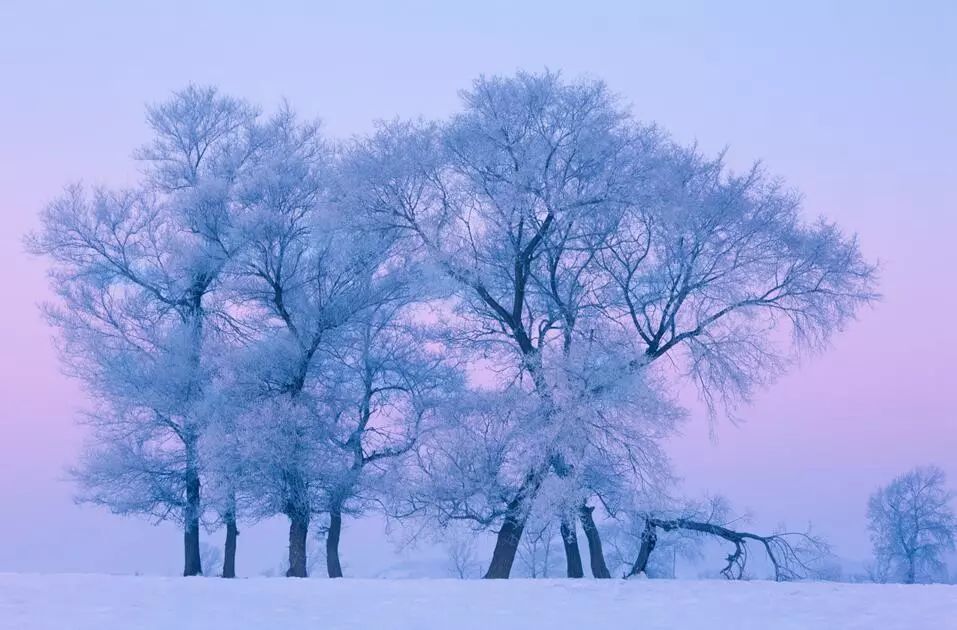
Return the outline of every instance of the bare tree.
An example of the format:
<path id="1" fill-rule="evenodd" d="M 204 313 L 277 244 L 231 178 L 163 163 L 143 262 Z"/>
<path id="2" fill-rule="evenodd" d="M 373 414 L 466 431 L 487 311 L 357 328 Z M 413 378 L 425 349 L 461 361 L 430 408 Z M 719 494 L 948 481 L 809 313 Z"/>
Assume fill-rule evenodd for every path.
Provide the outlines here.
<path id="1" fill-rule="evenodd" d="M 476 537 L 478 533 L 462 527 L 448 527 L 444 535 L 448 557 L 449 569 L 453 576 L 462 579 L 467 579 L 480 576 L 481 567 L 476 552 Z"/>
<path id="2" fill-rule="evenodd" d="M 946 476 L 942 469 L 934 465 L 916 468 L 895 478 L 890 484 L 877 490 L 868 501 L 868 518 L 878 575 L 884 576 L 883 582 L 890 576 L 911 585 L 918 581 L 933 580 L 945 567 L 942 557 L 945 552 L 954 550 L 957 533 L 957 521 L 952 506 L 954 494 L 946 488 Z"/>
<path id="3" fill-rule="evenodd" d="M 548 520 L 530 524 L 523 538 L 517 555 L 524 574 L 531 578 L 548 578 L 556 569 L 556 562 L 555 553 L 557 546 L 553 520 Z M 578 571 L 581 571 L 580 558 Z M 562 537 L 568 532 L 561 532 Z"/>

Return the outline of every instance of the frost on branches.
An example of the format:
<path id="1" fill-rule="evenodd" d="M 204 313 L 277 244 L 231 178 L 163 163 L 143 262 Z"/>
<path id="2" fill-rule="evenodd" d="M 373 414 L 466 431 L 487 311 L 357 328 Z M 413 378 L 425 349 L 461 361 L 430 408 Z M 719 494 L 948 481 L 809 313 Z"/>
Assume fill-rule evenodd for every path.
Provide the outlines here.
<path id="1" fill-rule="evenodd" d="M 212 89 L 190 87 L 149 112 L 156 140 L 138 154 L 147 165 L 142 183 L 130 191 L 70 189 L 44 213 L 44 227 L 31 241 L 34 251 L 51 257 L 58 301 L 47 310 L 60 335 L 64 360 L 92 392 L 90 456 L 76 469 L 82 498 L 111 508 L 184 523 L 187 574 L 199 574 L 199 523 L 227 528 L 223 575 L 234 576 L 238 523 L 282 514 L 289 520 L 289 576 L 306 576 L 309 529 L 325 533 L 328 575 L 342 576 L 338 547 L 343 518 L 374 510 L 436 530 L 465 527 L 495 532 L 496 543 L 485 577 L 508 578 L 518 555 L 535 575 L 549 566 L 537 556 L 557 531 L 569 577 L 585 575 L 577 532 L 585 533 L 591 574 L 611 577 L 600 531 L 603 523 L 649 512 L 672 488 L 672 473 L 660 444 L 685 418 L 674 396 L 682 378 L 694 382 L 715 415 L 728 411 L 781 371 L 796 351 L 821 347 L 875 296 L 875 268 L 863 259 L 856 242 L 827 221 L 804 222 L 797 195 L 758 168 L 732 174 L 721 159 L 675 143 L 660 128 L 637 121 L 601 81 L 565 81 L 557 73 L 519 75 L 480 78 L 462 96 L 462 110 L 445 120 L 384 123 L 370 136 L 334 143 L 285 106 L 269 117 Z M 649 516 L 643 522 L 668 531 L 689 523 Z M 535 550 L 520 550 L 529 531 Z"/>
<path id="2" fill-rule="evenodd" d="M 943 560 L 944 553 L 954 551 L 957 538 L 957 518 L 951 506 L 954 494 L 946 488 L 946 478 L 943 470 L 935 466 L 917 467 L 897 477 L 886 486 L 878 489 L 870 498 L 867 513 L 876 562 L 873 578 L 877 581 L 901 581 L 908 584 L 936 580 L 942 572 L 946 575 L 946 566 Z"/>
<path id="3" fill-rule="evenodd" d="M 198 413 L 210 375 L 208 369 L 217 339 L 224 331 L 217 285 L 240 244 L 234 217 L 242 202 L 242 190 L 255 176 L 260 155 L 255 111 L 245 104 L 218 94 L 215 90 L 190 87 L 147 113 L 155 140 L 137 154 L 144 163 L 144 181 L 136 189 L 120 190 L 70 188 L 43 212 L 43 228 L 29 240 L 32 250 L 53 260 L 52 283 L 60 301 L 45 311 L 59 331 L 63 362 L 88 387 L 93 405 L 86 418 L 91 427 L 91 446 L 76 470 L 82 499 L 109 506 L 116 513 L 143 513 L 160 520 L 171 519 L 184 524 L 185 575 L 200 575 L 201 462 L 198 446 L 207 419 Z"/>

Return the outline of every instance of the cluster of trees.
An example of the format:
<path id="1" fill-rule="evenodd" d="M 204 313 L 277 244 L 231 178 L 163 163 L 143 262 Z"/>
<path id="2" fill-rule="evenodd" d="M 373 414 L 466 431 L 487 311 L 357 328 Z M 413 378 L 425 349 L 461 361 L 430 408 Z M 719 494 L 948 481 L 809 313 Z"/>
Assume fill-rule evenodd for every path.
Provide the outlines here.
<path id="1" fill-rule="evenodd" d="M 300 119 L 287 105 L 271 116 L 211 88 L 189 87 L 147 111 L 155 139 L 137 152 L 144 177 L 129 190 L 69 188 L 47 207 L 29 247 L 50 259 L 57 300 L 45 310 L 57 330 L 64 363 L 90 390 L 90 446 L 75 471 L 84 501 L 183 525 L 186 575 L 201 574 L 200 528 L 225 527 L 224 577 L 234 576 L 239 523 L 283 514 L 289 521 L 289 576 L 306 576 L 309 530 L 325 533 L 328 574 L 342 575 L 338 551 L 342 520 L 371 510 L 441 528 L 459 525 L 495 532 L 496 544 L 485 577 L 508 578 L 529 521 L 558 526 L 569 576 L 584 575 L 577 533 L 585 534 L 592 575 L 609 578 L 599 524 L 612 519 L 663 530 L 720 524 L 681 511 L 674 519 L 647 516 L 668 502 L 670 470 L 660 444 L 685 417 L 673 390 L 683 380 L 693 382 L 716 415 L 777 375 L 797 350 L 819 348 L 875 296 L 875 268 L 862 257 L 857 242 L 826 220 L 802 221 L 799 196 L 756 166 L 741 173 L 633 118 L 601 81 L 564 81 L 558 74 L 479 78 L 462 96 L 463 108 L 447 120 L 382 123 L 370 135 L 341 143 L 323 137 L 318 124 Z M 788 558 L 790 546 L 726 529 L 720 532 L 740 552 L 749 539 Z"/>

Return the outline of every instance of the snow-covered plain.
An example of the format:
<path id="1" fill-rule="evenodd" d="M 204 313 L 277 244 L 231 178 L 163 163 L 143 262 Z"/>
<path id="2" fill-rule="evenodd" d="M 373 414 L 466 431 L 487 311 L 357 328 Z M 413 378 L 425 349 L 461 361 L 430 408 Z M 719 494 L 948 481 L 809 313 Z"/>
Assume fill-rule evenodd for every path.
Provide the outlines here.
<path id="1" fill-rule="evenodd" d="M 459 630 L 623 628 L 695 630 L 746 629 L 852 629 L 911 630 L 957 628 L 957 586 L 857 585 L 853 584 L 690 581 L 511 580 L 507 581 L 308 579 L 255 578 L 235 580 L 92 575 L 44 575 L 0 574 L 0 628 L 12 630 L 113 630 L 117 629 L 158 630 L 277 628 Z"/>

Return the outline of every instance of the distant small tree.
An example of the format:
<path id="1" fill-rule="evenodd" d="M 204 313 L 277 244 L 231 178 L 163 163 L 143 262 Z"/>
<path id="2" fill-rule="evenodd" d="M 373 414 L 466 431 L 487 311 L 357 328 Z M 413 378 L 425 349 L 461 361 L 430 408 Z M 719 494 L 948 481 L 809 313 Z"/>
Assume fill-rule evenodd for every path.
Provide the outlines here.
<path id="1" fill-rule="evenodd" d="M 946 476 L 941 468 L 934 466 L 916 468 L 895 478 L 890 484 L 877 490 L 871 497 L 868 504 L 868 516 L 876 566 L 887 567 L 887 581 L 899 580 L 909 584 L 919 581 L 930 581 L 945 568 L 942 557 L 945 552 L 954 550 L 957 533 L 957 519 L 951 506 L 954 494 L 945 488 Z"/>
<path id="2" fill-rule="evenodd" d="M 477 556 L 477 532 L 461 527 L 449 527 L 446 536 L 446 544 L 448 563 L 448 570 L 451 576 L 461 579 L 467 579 L 481 576 L 481 565 Z"/>
<path id="3" fill-rule="evenodd" d="M 201 565 L 204 571 L 203 575 L 208 576 L 212 576 L 221 575 L 223 568 L 223 552 L 216 546 L 201 542 L 199 547 L 200 549 Z"/>
<path id="4" fill-rule="evenodd" d="M 526 528 L 525 535 L 522 539 L 517 553 L 517 557 L 524 570 L 526 576 L 532 578 L 542 578 L 555 577 L 558 572 L 558 558 L 556 553 L 559 544 L 557 540 L 553 520 L 538 519 L 539 523 L 530 523 L 531 526 Z"/>

